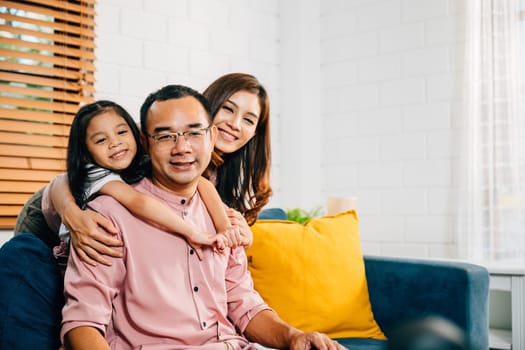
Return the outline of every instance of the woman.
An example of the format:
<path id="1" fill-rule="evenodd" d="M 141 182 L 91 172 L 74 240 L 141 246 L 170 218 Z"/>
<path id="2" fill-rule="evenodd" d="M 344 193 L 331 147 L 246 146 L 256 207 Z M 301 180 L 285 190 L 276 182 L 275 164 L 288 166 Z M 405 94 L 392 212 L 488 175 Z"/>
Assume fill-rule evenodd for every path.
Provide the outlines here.
<path id="1" fill-rule="evenodd" d="M 222 76 L 212 83 L 203 93 L 210 103 L 213 120 L 213 124 L 217 126 L 219 132 L 215 147 L 216 153 L 208 169 L 208 175 L 215 184 L 223 201 L 230 207 L 242 213 L 248 223 L 253 224 L 262 208 L 267 204 L 272 193 L 270 185 L 270 160 L 271 156 L 269 112 L 269 99 L 265 89 L 256 78 L 250 75 L 241 73 L 233 73 Z"/>

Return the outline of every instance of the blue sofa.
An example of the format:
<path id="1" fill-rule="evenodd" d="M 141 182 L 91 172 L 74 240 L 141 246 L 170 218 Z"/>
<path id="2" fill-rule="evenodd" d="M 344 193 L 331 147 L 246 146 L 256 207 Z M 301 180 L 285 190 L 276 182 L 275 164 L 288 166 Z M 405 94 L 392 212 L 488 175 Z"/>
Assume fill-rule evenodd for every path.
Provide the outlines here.
<path id="1" fill-rule="evenodd" d="M 469 350 L 488 350 L 488 310 L 489 276 L 487 269 L 482 266 L 461 262 L 370 256 L 365 255 L 364 259 L 370 300 L 376 321 L 387 337 L 405 324 L 431 317 L 440 317 L 462 331 Z M 370 339 L 338 339 L 336 340 L 351 350 L 384 350 L 389 348 L 389 342 Z M 280 208 L 272 208 L 261 211 L 259 219 L 272 219 L 287 220 L 286 213 Z"/>

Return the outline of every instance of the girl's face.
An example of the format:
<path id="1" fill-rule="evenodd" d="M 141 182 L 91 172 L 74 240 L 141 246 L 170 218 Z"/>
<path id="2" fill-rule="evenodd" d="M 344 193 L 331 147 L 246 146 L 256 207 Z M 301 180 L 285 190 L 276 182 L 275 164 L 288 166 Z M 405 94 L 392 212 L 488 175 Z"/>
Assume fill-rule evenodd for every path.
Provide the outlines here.
<path id="1" fill-rule="evenodd" d="M 232 153 L 243 147 L 255 134 L 256 129 L 260 113 L 260 106 L 257 94 L 242 90 L 236 92 L 225 101 L 214 117 L 213 124 L 217 126 L 219 132 L 215 146 L 216 151 L 222 154 Z"/>
<path id="2" fill-rule="evenodd" d="M 116 172 L 119 172 L 127 168 L 131 163 L 137 151 L 137 145 L 130 128 L 125 119 L 113 111 L 109 111 L 100 114 L 92 118 L 86 130 L 86 144 L 93 161 L 100 166 Z"/>

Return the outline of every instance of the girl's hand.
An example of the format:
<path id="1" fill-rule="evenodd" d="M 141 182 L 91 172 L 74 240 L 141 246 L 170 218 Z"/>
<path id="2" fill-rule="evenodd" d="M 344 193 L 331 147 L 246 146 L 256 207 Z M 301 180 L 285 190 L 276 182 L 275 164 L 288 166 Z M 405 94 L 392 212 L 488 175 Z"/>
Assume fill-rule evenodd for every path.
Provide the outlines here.
<path id="1" fill-rule="evenodd" d="M 217 234 L 216 235 L 217 239 L 215 243 L 215 247 L 219 252 L 223 253 L 228 246 L 229 248 L 229 243 L 228 238 L 224 235 L 219 233 Z"/>
<path id="2" fill-rule="evenodd" d="M 231 208 L 227 208 L 226 211 L 232 225 L 238 227 L 240 234 L 240 245 L 244 246 L 244 248 L 248 248 L 252 245 L 253 241 L 253 234 L 250 227 L 241 213 Z"/>
<path id="3" fill-rule="evenodd" d="M 189 244 L 195 251 L 200 261 L 203 259 L 203 253 L 202 246 L 214 246 L 219 252 L 223 252 L 229 245 L 228 239 L 225 235 L 221 234 L 213 234 L 209 235 L 205 233 L 199 232 L 194 232 L 191 236 L 186 238 Z"/>
<path id="4" fill-rule="evenodd" d="M 89 209 L 85 210 L 81 210 L 76 206 L 70 204 L 65 210 L 62 216 L 62 221 L 69 230 L 71 237 L 71 244 L 73 248 L 82 260 L 89 264 L 94 266 L 98 263 L 110 266 L 112 262 L 102 256 L 105 255 L 115 257 L 122 257 L 122 252 L 111 247 L 122 247 L 122 242 L 118 239 L 108 236 L 105 232 L 109 233 L 115 235 L 117 231 L 110 220 L 98 213 Z"/>

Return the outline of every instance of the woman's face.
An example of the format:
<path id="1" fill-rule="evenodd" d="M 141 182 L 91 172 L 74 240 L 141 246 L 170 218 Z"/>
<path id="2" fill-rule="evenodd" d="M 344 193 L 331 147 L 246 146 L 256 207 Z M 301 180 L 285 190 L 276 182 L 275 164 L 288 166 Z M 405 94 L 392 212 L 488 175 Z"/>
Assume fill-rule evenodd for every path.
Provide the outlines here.
<path id="1" fill-rule="evenodd" d="M 227 99 L 220 108 L 214 117 L 213 124 L 217 126 L 218 130 L 218 135 L 214 150 L 221 154 L 233 153 L 241 148 L 255 135 L 260 113 L 260 106 L 257 94 L 242 90 L 236 92 Z"/>

